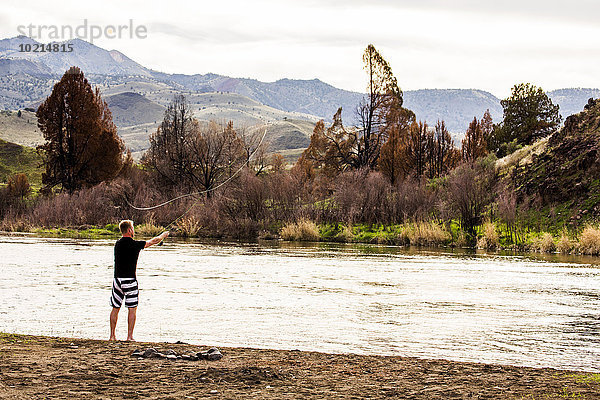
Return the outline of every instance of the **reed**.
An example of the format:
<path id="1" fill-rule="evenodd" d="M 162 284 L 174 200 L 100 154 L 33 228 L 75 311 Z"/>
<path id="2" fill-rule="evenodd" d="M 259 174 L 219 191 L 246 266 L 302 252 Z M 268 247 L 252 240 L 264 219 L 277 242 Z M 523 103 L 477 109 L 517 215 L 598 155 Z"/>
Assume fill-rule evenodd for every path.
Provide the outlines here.
<path id="1" fill-rule="evenodd" d="M 14 218 L 16 219 L 8 218 L 0 220 L 0 230 L 8 232 L 28 232 L 33 231 L 34 227 L 29 221 L 24 218 Z"/>
<path id="2" fill-rule="evenodd" d="M 135 231 L 137 235 L 149 237 L 153 237 L 158 235 L 164 231 L 164 227 L 156 225 L 154 217 L 150 216 L 144 223 L 135 226 Z"/>

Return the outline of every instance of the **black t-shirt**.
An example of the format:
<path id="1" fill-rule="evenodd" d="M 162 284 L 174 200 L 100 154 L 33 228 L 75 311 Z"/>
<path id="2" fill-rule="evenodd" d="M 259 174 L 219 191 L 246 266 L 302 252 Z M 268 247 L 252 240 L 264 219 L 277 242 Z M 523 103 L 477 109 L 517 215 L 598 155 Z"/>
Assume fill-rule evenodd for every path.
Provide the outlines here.
<path id="1" fill-rule="evenodd" d="M 139 252 L 145 247 L 146 241 L 137 241 L 130 237 L 121 237 L 116 243 L 114 249 L 115 271 L 114 278 L 136 278 L 136 269 Z"/>

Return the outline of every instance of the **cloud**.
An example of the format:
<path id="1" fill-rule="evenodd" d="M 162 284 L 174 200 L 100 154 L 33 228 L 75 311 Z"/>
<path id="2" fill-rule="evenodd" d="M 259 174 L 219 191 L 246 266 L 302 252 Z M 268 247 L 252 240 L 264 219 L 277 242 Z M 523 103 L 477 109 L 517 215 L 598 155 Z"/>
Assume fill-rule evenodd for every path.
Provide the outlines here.
<path id="1" fill-rule="evenodd" d="M 429 11 L 446 11 L 456 13 L 462 13 L 516 17 L 531 19 L 547 18 L 562 21 L 567 21 L 581 23 L 597 24 L 597 17 L 600 13 L 600 3 L 596 0 L 572 0 L 568 1 L 554 0 L 510 0 L 492 1 L 470 0 L 397 0 L 393 1 L 385 0 L 369 0 L 368 5 L 372 10 L 372 21 L 376 22 L 378 15 L 377 11 L 387 9 L 405 10 L 414 9 Z M 317 9 L 325 7 L 337 9 L 356 7 L 364 7 L 366 3 L 362 0 L 305 0 L 304 4 Z"/>
<path id="2" fill-rule="evenodd" d="M 84 17 L 97 24 L 120 23 L 132 17 L 136 23 L 148 26 L 148 38 L 144 40 L 99 40 L 98 44 L 105 48 L 116 49 L 144 65 L 160 71 L 183 73 L 214 73 L 267 80 L 285 78 L 319 79 L 346 89 L 363 90 L 365 79 L 360 56 L 367 44 L 373 43 L 390 63 L 403 88 L 413 89 L 429 87 L 482 88 L 501 96 L 507 93 L 512 85 L 523 80 L 533 80 L 549 89 L 564 85 L 598 86 L 597 77 L 593 72 L 600 61 L 600 28 L 595 19 L 600 13 L 600 3 L 595 0 L 556 1 L 522 0 L 485 1 L 465 0 L 370 0 L 304 0 L 300 2 L 277 0 L 230 0 L 187 2 L 180 0 L 157 2 L 107 0 L 88 5 L 74 0 L 60 10 L 39 0 L 29 2 L 8 4 L 0 12 L 0 34 L 14 37 L 17 22 L 80 24 Z"/>

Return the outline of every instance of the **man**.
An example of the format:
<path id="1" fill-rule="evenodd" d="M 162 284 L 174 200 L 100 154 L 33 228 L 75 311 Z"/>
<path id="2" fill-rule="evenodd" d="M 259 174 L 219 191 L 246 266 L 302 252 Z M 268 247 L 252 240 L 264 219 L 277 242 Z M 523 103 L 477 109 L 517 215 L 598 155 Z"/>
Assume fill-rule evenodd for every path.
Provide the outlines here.
<path id="1" fill-rule="evenodd" d="M 133 334 L 136 318 L 136 313 L 138 302 L 138 285 L 136 277 L 136 269 L 139 252 L 143 249 L 159 243 L 169 235 L 168 231 L 147 241 L 137 241 L 133 239 L 135 233 L 132 220 L 124 220 L 120 222 L 119 227 L 122 236 L 116 243 L 114 249 L 114 278 L 110 303 L 113 308 L 110 314 L 110 336 L 109 340 L 116 340 L 115 334 L 115 330 L 121 305 L 125 300 L 125 305 L 128 309 L 128 330 L 127 341 L 133 341 Z"/>

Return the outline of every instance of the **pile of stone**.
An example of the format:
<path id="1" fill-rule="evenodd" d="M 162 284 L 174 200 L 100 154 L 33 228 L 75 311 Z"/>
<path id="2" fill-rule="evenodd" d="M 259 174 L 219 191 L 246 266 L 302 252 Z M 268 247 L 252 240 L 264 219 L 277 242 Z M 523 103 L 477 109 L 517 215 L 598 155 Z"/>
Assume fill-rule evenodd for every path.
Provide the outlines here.
<path id="1" fill-rule="evenodd" d="M 179 354 L 173 350 L 169 349 L 170 350 L 159 351 L 153 348 L 135 350 L 131 355 L 132 357 L 145 358 L 157 358 L 170 359 L 174 360 L 179 359 L 192 361 L 205 360 L 213 361 L 220 360 L 223 356 L 219 349 L 213 347 L 206 351 L 183 353 Z"/>

